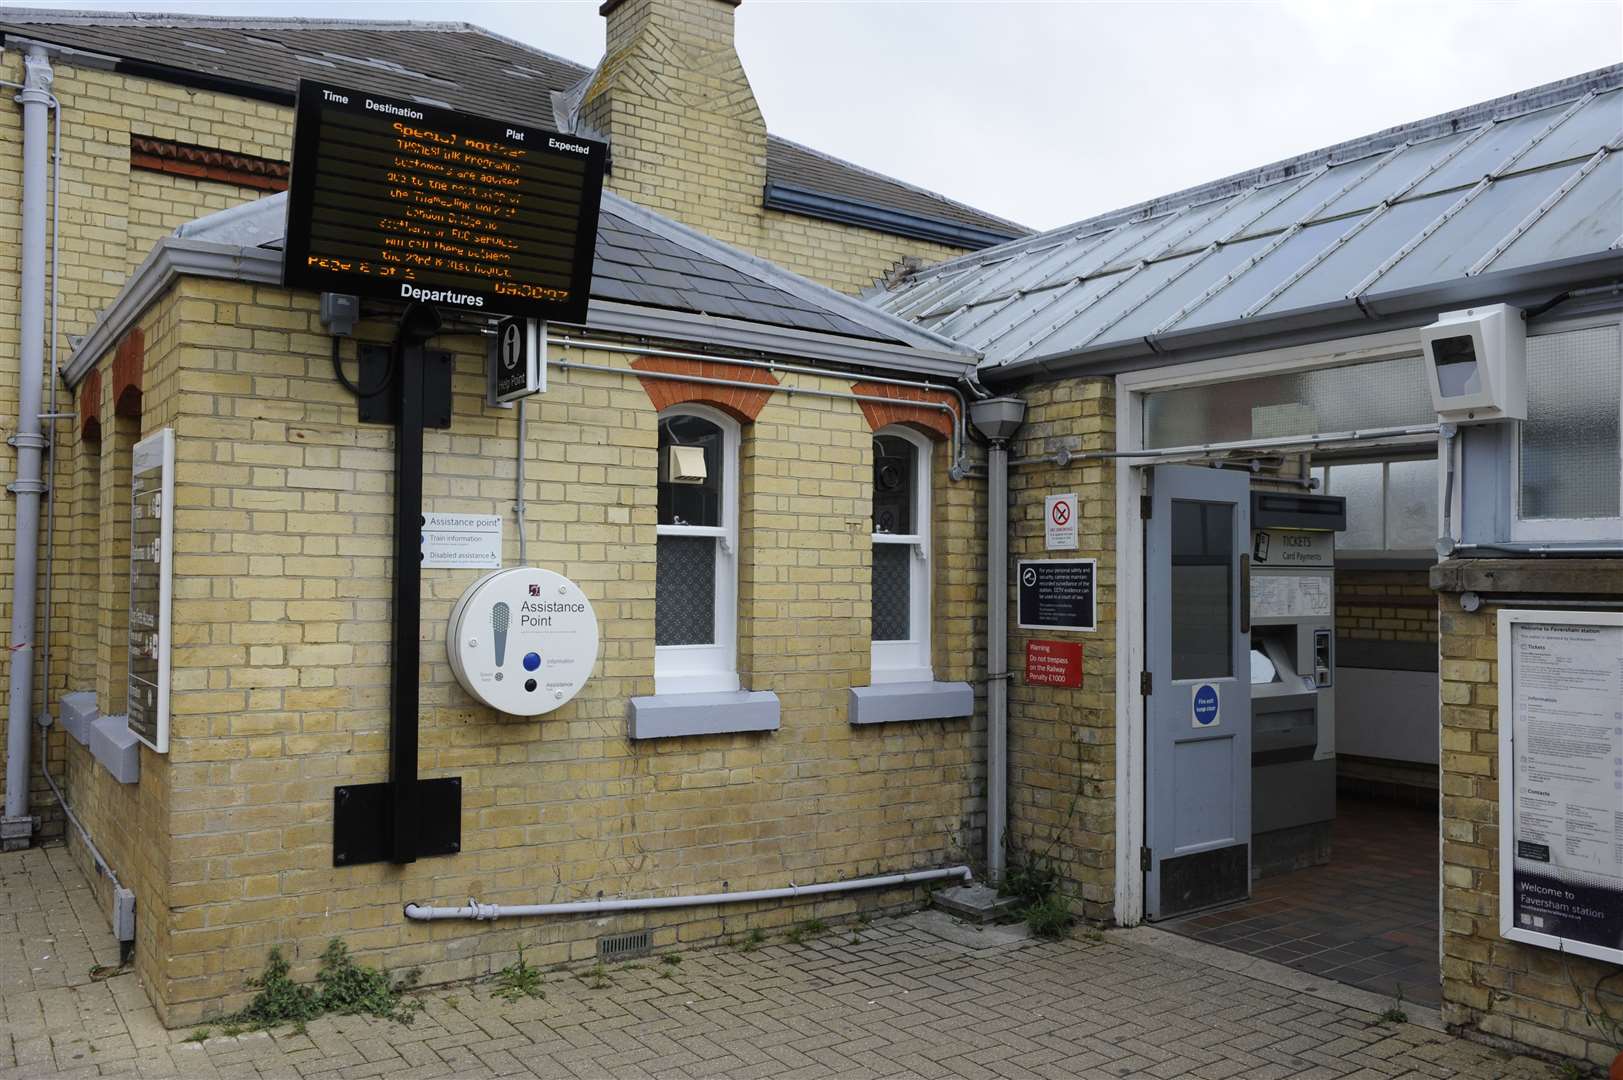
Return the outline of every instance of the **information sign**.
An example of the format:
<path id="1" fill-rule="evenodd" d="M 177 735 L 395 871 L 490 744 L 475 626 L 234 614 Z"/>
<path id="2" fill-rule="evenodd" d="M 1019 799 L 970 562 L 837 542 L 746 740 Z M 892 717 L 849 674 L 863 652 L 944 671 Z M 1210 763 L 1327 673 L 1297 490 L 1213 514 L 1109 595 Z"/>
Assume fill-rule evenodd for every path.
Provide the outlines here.
<path id="1" fill-rule="evenodd" d="M 1500 930 L 1505 938 L 1623 964 L 1623 613 L 1590 611 L 1502 610 L 1498 616 L 1500 730 Z"/>
<path id="2" fill-rule="evenodd" d="M 453 608 L 446 643 L 453 674 L 473 698 L 501 712 L 521 716 L 541 716 L 565 705 L 584 687 L 594 671 L 598 648 L 598 623 L 591 602 L 572 580 L 540 568 L 518 567 L 487 574 L 470 586 Z"/>
<path id="3" fill-rule="evenodd" d="M 290 287 L 432 303 L 490 313 L 579 322 L 586 316 L 605 158 L 603 143 L 422 104 L 406 99 L 305 80 L 299 86 L 282 283 Z"/>
<path id="4" fill-rule="evenodd" d="M 469 515 L 430 513 L 423 516 L 421 565 L 425 568 L 501 568 L 503 520 L 499 515 Z"/>
<path id="5" fill-rule="evenodd" d="M 168 751 L 172 586 L 174 441 L 172 429 L 165 429 L 134 445 L 131 462 L 132 503 L 131 508 L 130 603 L 128 622 L 128 659 L 127 724 L 132 733 L 143 743 L 160 754 Z"/>
<path id="6" fill-rule="evenodd" d="M 1078 546 L 1078 507 L 1075 492 L 1045 497 L 1045 540 L 1047 550 L 1076 550 Z"/>
<path id="7" fill-rule="evenodd" d="M 490 361 L 490 397 L 493 402 L 504 403 L 546 391 L 546 323 L 534 319 L 506 318 L 499 323 L 491 346 Z"/>
<path id="8" fill-rule="evenodd" d="M 1026 641 L 1025 658 L 1025 680 L 1028 685 L 1036 685 L 1079 689 L 1083 684 L 1083 647 L 1081 643 L 1036 639 Z"/>
<path id="9" fill-rule="evenodd" d="M 1022 629 L 1061 631 L 1092 631 L 1096 629 L 1096 559 L 1072 559 L 1068 560 L 1021 560 L 1017 562 L 1017 626 Z"/>

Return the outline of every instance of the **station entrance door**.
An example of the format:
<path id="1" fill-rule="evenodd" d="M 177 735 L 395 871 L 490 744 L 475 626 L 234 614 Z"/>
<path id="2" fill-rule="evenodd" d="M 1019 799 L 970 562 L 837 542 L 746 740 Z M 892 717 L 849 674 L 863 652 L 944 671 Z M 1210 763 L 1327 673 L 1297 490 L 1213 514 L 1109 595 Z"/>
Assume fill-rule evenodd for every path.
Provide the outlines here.
<path id="1" fill-rule="evenodd" d="M 1250 478 L 1248 472 L 1162 464 L 1152 469 L 1149 517 L 1145 524 L 1145 832 L 1146 914 L 1152 921 L 1248 897 L 1250 889 L 1251 791 L 1251 687 L 1249 661 Z"/>

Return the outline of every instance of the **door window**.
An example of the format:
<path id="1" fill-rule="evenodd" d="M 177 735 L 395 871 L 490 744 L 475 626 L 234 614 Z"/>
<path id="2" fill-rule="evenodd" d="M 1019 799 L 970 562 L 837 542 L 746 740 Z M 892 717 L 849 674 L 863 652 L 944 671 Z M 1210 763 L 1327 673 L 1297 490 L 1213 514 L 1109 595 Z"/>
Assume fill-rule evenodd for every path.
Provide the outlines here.
<path id="1" fill-rule="evenodd" d="M 1173 499 L 1171 503 L 1171 676 L 1176 680 L 1233 676 L 1233 618 L 1234 505 Z"/>

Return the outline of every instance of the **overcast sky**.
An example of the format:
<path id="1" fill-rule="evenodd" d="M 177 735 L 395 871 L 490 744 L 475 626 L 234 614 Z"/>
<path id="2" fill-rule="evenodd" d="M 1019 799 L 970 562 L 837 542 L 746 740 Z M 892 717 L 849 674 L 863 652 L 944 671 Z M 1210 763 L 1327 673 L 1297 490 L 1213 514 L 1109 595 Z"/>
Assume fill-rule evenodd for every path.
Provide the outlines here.
<path id="1" fill-rule="evenodd" d="M 1325 145 L 1623 60 L 1623 0 L 1325 0 L 1321 2 L 948 2 L 944 0 L 746 0 L 737 12 L 738 47 L 769 127 L 778 134 L 1035 227 L 1055 226 Z M 169 2 L 35 1 L 22 6 L 468 21 L 590 66 L 604 47 L 598 0 L 173 0 Z"/>

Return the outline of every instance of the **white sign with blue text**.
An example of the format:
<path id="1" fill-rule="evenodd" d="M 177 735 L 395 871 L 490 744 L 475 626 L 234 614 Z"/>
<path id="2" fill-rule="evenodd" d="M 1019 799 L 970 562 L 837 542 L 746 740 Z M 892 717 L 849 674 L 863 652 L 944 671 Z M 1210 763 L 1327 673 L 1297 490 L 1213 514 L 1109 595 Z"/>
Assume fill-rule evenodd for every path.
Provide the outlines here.
<path id="1" fill-rule="evenodd" d="M 1210 729 L 1219 726 L 1221 719 L 1220 691 L 1218 685 L 1210 683 L 1197 684 L 1193 690 L 1191 715 L 1193 729 Z"/>

